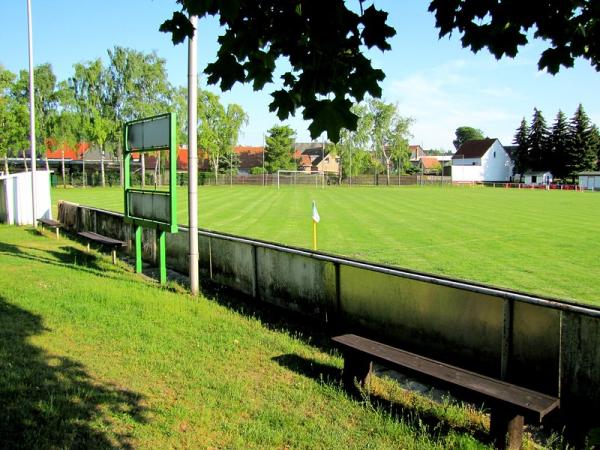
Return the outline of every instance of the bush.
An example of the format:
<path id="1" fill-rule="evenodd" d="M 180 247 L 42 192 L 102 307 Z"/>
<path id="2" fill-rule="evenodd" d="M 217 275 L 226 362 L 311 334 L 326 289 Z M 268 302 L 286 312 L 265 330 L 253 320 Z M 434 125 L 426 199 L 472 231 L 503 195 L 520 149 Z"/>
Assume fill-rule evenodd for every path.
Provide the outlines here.
<path id="1" fill-rule="evenodd" d="M 258 175 L 267 173 L 267 171 L 265 168 L 261 167 L 252 167 L 250 170 L 250 174 L 254 175 Z"/>

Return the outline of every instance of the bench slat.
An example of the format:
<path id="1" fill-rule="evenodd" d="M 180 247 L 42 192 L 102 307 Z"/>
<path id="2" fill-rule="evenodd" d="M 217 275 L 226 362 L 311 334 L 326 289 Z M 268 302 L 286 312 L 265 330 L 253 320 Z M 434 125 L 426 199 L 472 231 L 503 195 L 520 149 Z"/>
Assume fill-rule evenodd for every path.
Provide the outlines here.
<path id="1" fill-rule="evenodd" d="M 500 401 L 537 414 L 540 421 L 548 413 L 560 405 L 559 399 L 551 396 L 514 385 L 427 358 L 352 334 L 346 334 L 332 339 L 344 349 L 360 352 L 369 355 L 374 360 L 389 365 L 411 370 L 459 387 L 468 389 L 492 400 Z"/>
<path id="2" fill-rule="evenodd" d="M 60 228 L 62 227 L 62 224 L 56 220 L 44 218 L 38 218 L 37 221 L 49 227 Z"/>
<path id="3" fill-rule="evenodd" d="M 78 233 L 79 236 L 95 241 L 102 244 L 116 246 L 126 246 L 125 242 L 115 239 L 111 238 L 92 232 L 83 231 Z"/>

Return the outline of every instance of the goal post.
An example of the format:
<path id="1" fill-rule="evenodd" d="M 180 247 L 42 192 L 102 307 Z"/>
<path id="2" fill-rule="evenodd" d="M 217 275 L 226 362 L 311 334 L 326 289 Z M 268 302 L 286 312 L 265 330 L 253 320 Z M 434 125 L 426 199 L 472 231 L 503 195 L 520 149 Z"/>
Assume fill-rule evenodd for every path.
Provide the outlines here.
<path id="1" fill-rule="evenodd" d="M 276 182 L 278 190 L 281 186 L 290 185 L 301 185 L 319 187 L 325 187 L 325 175 L 323 171 L 314 172 L 310 172 L 294 170 L 278 170 L 274 182 Z"/>

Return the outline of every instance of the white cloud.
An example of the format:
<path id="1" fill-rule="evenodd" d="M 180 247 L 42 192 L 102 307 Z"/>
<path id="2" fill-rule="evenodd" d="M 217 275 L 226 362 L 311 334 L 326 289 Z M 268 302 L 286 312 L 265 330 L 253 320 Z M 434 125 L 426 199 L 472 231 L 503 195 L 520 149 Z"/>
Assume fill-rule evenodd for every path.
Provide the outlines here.
<path id="1" fill-rule="evenodd" d="M 412 73 L 403 78 L 390 81 L 386 90 L 387 100 L 397 101 L 402 114 L 413 117 L 416 121 L 412 129 L 414 143 L 419 143 L 428 148 L 432 147 L 451 149 L 455 128 L 465 125 L 480 128 L 491 137 L 497 137 L 504 143 L 510 143 L 518 118 L 511 112 L 510 103 L 522 97 L 510 87 L 503 85 L 490 85 L 488 80 L 480 75 L 479 70 L 461 60 L 454 60 L 425 71 L 421 70 Z"/>

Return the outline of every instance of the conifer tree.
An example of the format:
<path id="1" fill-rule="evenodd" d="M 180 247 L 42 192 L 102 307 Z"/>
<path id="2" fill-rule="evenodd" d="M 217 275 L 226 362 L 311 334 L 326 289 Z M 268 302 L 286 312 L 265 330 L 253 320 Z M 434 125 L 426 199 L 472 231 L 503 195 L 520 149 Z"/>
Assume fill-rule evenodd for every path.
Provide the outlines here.
<path id="1" fill-rule="evenodd" d="M 529 137 L 529 127 L 524 117 L 519 127 L 516 132 L 513 142 L 517 147 L 513 156 L 514 163 L 513 174 L 519 174 L 521 177 L 527 169 L 528 165 Z"/>
<path id="2" fill-rule="evenodd" d="M 591 128 L 591 134 L 590 139 L 593 150 L 596 156 L 596 168 L 600 170 L 600 131 L 597 126 L 598 125 L 593 124 Z"/>
<path id="3" fill-rule="evenodd" d="M 531 124 L 528 142 L 529 144 L 528 161 L 528 165 L 527 169 L 532 170 L 548 170 L 548 160 L 549 134 L 547 128 L 546 123 L 541 111 L 534 107 L 534 113 Z"/>
<path id="4" fill-rule="evenodd" d="M 569 125 L 565 114 L 560 110 L 559 110 L 552 128 L 550 137 L 549 156 L 548 160 L 549 164 L 548 167 L 555 178 L 563 178 L 568 175 L 566 167 L 567 161 L 567 154 L 570 143 Z"/>
<path id="5" fill-rule="evenodd" d="M 598 155 L 593 140 L 592 124 L 580 103 L 570 123 L 570 143 L 567 154 L 567 174 L 572 177 L 573 182 L 578 172 L 595 169 Z"/>

